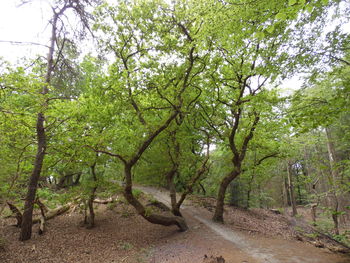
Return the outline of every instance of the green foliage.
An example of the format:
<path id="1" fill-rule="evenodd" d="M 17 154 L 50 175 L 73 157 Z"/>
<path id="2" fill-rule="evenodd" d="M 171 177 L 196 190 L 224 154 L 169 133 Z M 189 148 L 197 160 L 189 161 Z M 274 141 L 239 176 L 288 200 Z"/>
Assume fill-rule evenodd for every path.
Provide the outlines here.
<path id="1" fill-rule="evenodd" d="M 334 235 L 333 234 L 333 238 L 338 241 L 343 243 L 344 244 L 349 245 L 350 243 L 349 237 L 349 233 L 347 232 L 342 233 L 344 234 Z"/>
<path id="2" fill-rule="evenodd" d="M 117 207 L 118 203 L 119 202 L 111 202 L 107 204 L 107 209 L 112 210 L 113 210 Z"/>
<path id="3" fill-rule="evenodd" d="M 209 171 L 199 179 L 209 196 L 216 196 L 222 178 L 236 169 L 233 159 L 238 152 L 240 163 L 240 176 L 236 178 L 226 198 L 236 198 L 239 205 L 247 207 L 263 207 L 280 206 L 284 203 L 282 190 L 285 186 L 286 163 L 292 163 L 292 175 L 299 203 L 322 202 L 332 190 L 338 195 L 348 193 L 350 188 L 349 144 L 350 140 L 350 91 L 348 42 L 349 35 L 341 31 L 340 25 L 330 32 L 324 32 L 330 15 L 335 9 L 334 18 L 345 19 L 337 7 L 338 1 L 271 0 L 247 1 L 237 4 L 220 1 L 135 1 L 123 0 L 114 5 L 103 2 L 94 12 L 95 18 L 92 28 L 97 39 L 99 57 L 88 55 L 80 56 L 77 43 L 67 40 L 55 68 L 49 94 L 39 93 L 45 83 L 43 76 L 45 65 L 41 58 L 16 67 L 0 61 L 0 196 L 6 200 L 19 200 L 24 197 L 25 186 L 32 170 L 36 147 L 35 127 L 36 113 L 44 111 L 48 147 L 41 175 L 41 185 L 37 195 L 52 207 L 75 200 L 86 201 L 97 187 L 97 197 L 106 198 L 122 191 L 117 182 L 124 180 L 124 163 L 137 157 L 133 170 L 132 180 L 142 184 L 167 186 L 166 174 L 176 165 L 177 170 L 174 180 L 177 191 L 184 191 L 206 158 L 206 142 L 211 142 Z M 278 89 L 281 79 L 302 71 L 312 72 L 305 87 L 284 99 Z M 334 147 L 339 157 L 332 168 L 327 155 L 327 138 L 323 131 L 327 126 L 334 136 Z M 331 180 L 330 176 L 335 169 L 342 180 Z M 133 193 L 136 198 L 142 198 L 142 192 L 134 188 Z M 343 212 L 332 208 L 330 213 L 341 216 Z M 149 143 L 144 152 L 140 151 L 149 138 Z M 116 204 L 110 203 L 107 208 L 113 209 Z M 154 134 L 163 124 L 164 129 Z M 56 39 L 59 44 L 66 40 Z"/>
<path id="4" fill-rule="evenodd" d="M 119 242 L 117 246 L 118 246 L 119 249 L 124 250 L 130 250 L 134 247 L 133 244 L 130 243 L 125 241 L 120 241 L 122 242 Z"/>
<path id="5" fill-rule="evenodd" d="M 7 243 L 5 239 L 5 238 L 0 235 L 0 251 L 3 250 L 5 250 L 6 244 Z"/>
<path id="6" fill-rule="evenodd" d="M 305 233 L 304 236 L 314 239 L 317 239 L 319 236 L 319 234 L 317 233 Z"/>
<path id="7" fill-rule="evenodd" d="M 325 218 L 323 218 L 317 221 L 317 225 L 316 226 L 319 231 L 326 233 L 332 233 L 333 227 L 334 229 L 331 219 Z"/>
<path id="8" fill-rule="evenodd" d="M 137 189 L 133 189 L 132 191 L 135 198 L 139 199 L 142 195 L 143 197 L 143 192 L 141 190 Z"/>

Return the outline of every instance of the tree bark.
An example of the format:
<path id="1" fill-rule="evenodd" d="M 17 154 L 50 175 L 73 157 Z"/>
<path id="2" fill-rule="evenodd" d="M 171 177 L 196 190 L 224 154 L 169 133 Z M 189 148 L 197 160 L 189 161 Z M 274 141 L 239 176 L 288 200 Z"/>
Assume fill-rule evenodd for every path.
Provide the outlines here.
<path id="1" fill-rule="evenodd" d="M 116 198 L 112 198 L 113 197 L 103 200 L 95 198 L 93 202 L 99 204 L 107 204 L 116 202 L 119 200 Z"/>
<path id="2" fill-rule="evenodd" d="M 199 185 L 202 191 L 204 196 L 206 196 L 206 190 L 202 183 L 200 182 L 199 181 Z"/>
<path id="3" fill-rule="evenodd" d="M 337 185 L 339 180 L 339 176 L 337 166 L 336 168 L 337 160 L 336 153 L 334 144 L 332 138 L 330 128 L 326 127 L 327 145 L 329 161 L 331 172 L 331 191 L 333 199 L 331 203 L 332 203 L 333 208 L 332 215 L 332 219 L 334 223 L 334 230 L 335 234 L 339 235 L 339 218 L 338 216 L 340 199 L 337 192 Z"/>
<path id="4" fill-rule="evenodd" d="M 37 115 L 36 127 L 37 141 L 37 153 L 35 158 L 34 165 L 28 184 L 28 189 L 25 201 L 22 225 L 19 240 L 24 241 L 31 238 L 32 230 L 33 209 L 36 193 L 46 151 L 47 142 L 46 142 L 45 119 L 45 111 L 48 105 L 48 100 L 46 96 L 49 92 L 49 88 L 55 65 L 54 62 L 54 57 L 55 47 L 57 40 L 57 24 L 61 17 L 68 8 L 76 9 L 81 17 L 84 13 L 78 1 L 63 1 L 61 8 L 52 8 L 53 12 L 53 16 L 51 22 L 51 35 L 50 44 L 47 56 L 47 63 L 45 81 L 41 93 L 43 96 L 43 101 L 40 111 Z M 56 63 L 60 59 L 60 51 Z"/>
<path id="5" fill-rule="evenodd" d="M 23 218 L 19 240 L 23 241 L 27 240 L 31 238 L 32 230 L 32 224 L 33 210 L 37 187 L 40 176 L 42 169 L 47 144 L 46 141 L 46 133 L 44 125 L 45 119 L 43 110 L 47 107 L 47 103 L 46 98 L 42 106 L 42 111 L 37 114 L 36 132 L 37 136 L 37 152 L 32 173 L 29 180 L 28 189 L 25 201 L 24 209 Z M 48 87 L 51 81 L 51 77 L 53 70 L 53 60 L 56 38 L 57 23 L 60 13 L 54 13 L 52 22 L 51 35 L 50 46 L 47 57 L 47 67 L 46 71 L 45 84 L 41 93 L 44 97 L 48 92 Z"/>
<path id="6" fill-rule="evenodd" d="M 225 194 L 228 186 L 233 180 L 241 174 L 241 169 L 242 163 L 245 158 L 249 143 L 254 136 L 254 132 L 259 121 L 260 117 L 258 113 L 254 111 L 254 117 L 252 125 L 250 127 L 248 134 L 244 136 L 242 144 L 239 150 L 237 146 L 235 139 L 236 140 L 237 133 L 239 129 L 242 110 L 240 106 L 245 87 L 243 83 L 242 85 L 240 95 L 240 96 L 236 102 L 237 110 L 231 109 L 234 119 L 234 123 L 231 129 L 229 137 L 229 142 L 230 148 L 233 154 L 232 162 L 233 166 L 233 170 L 226 176 L 222 180 L 219 188 L 217 202 L 215 210 L 213 217 L 213 221 L 218 222 L 224 222 L 223 218 Z"/>
<path id="7" fill-rule="evenodd" d="M 186 189 L 182 194 L 179 200 L 176 204 L 175 210 L 181 215 L 180 210 L 180 208 L 187 196 L 187 195 L 192 193 L 193 192 L 193 188 L 197 181 L 201 178 L 203 174 L 207 172 L 209 168 L 208 168 L 207 164 L 209 160 L 209 143 L 208 146 L 207 155 L 201 166 L 196 172 L 195 176 L 194 176 L 189 184 L 188 184 Z"/>
<path id="8" fill-rule="evenodd" d="M 223 217 L 224 207 L 225 194 L 228 186 L 240 173 L 240 169 L 237 169 L 236 167 L 236 169 L 232 171 L 222 180 L 219 188 L 217 200 L 215 210 L 213 217 L 213 221 L 223 223 L 224 221 Z"/>
<path id="9" fill-rule="evenodd" d="M 288 207 L 290 203 L 289 200 L 289 193 L 287 181 L 285 177 L 285 175 L 283 175 L 282 180 L 283 180 L 282 183 L 282 187 L 281 185 L 282 191 L 283 205 L 284 207 Z"/>
<path id="10" fill-rule="evenodd" d="M 38 232 L 39 235 L 42 235 L 45 231 L 46 216 L 45 215 L 48 210 L 42 202 L 37 198 L 35 202 L 36 202 L 40 209 L 41 214 L 40 219 L 40 224 Z"/>
<path id="11" fill-rule="evenodd" d="M 207 165 L 209 160 L 210 146 L 210 136 L 208 132 L 204 130 L 202 130 L 206 135 L 206 147 L 207 145 L 206 156 L 201 164 L 200 168 L 198 168 L 188 184 L 187 183 L 186 188 L 182 194 L 179 200 L 177 201 L 176 189 L 174 181 L 175 175 L 179 176 L 179 172 L 178 168 L 179 168 L 180 145 L 176 138 L 176 130 L 169 133 L 170 134 L 174 147 L 174 157 L 171 151 L 169 145 L 169 155 L 171 160 L 173 164 L 172 168 L 166 175 L 167 182 L 170 194 L 171 204 L 171 210 L 174 215 L 182 217 L 180 210 L 180 208 L 187 196 L 189 194 L 193 192 L 193 188 L 196 183 L 205 172 L 209 169 Z M 181 125 L 182 121 L 178 122 L 177 121 L 177 125 Z"/>
<path id="12" fill-rule="evenodd" d="M 15 214 L 17 222 L 16 227 L 21 227 L 22 223 L 22 214 L 16 206 L 9 202 L 7 202 L 8 205 L 12 213 Z"/>
<path id="13" fill-rule="evenodd" d="M 92 178 L 94 185 L 91 190 L 90 196 L 88 202 L 89 216 L 87 220 L 87 228 L 90 229 L 94 227 L 95 223 L 95 216 L 93 204 L 94 203 L 95 195 L 97 188 L 97 177 L 95 169 L 96 167 L 96 160 L 95 163 L 90 167 L 91 169 Z"/>
<path id="14" fill-rule="evenodd" d="M 180 231 L 185 231 L 189 228 L 188 227 L 185 221 L 182 217 L 176 216 L 165 216 L 153 214 L 148 212 L 145 208 L 134 196 L 132 192 L 132 174 L 131 170 L 133 166 L 128 163 L 124 163 L 124 171 L 126 180 L 126 184 L 124 190 L 124 196 L 129 203 L 135 208 L 138 214 L 148 221 L 154 224 L 157 224 L 165 226 L 175 225 L 179 227 Z"/>
<path id="15" fill-rule="evenodd" d="M 177 172 L 177 165 L 173 165 L 175 166 L 167 173 L 166 177 L 169 190 L 171 203 L 172 213 L 176 216 L 182 216 L 177 205 L 176 190 L 176 188 L 174 182 L 174 178 Z"/>
<path id="16" fill-rule="evenodd" d="M 47 210 L 49 211 L 45 213 L 45 219 L 46 221 L 54 218 L 66 212 L 72 207 L 72 203 L 68 203 L 68 204 L 61 206 L 51 210 Z M 34 218 L 33 220 L 33 224 L 36 224 L 41 222 L 41 218 L 40 217 L 38 218 Z"/>
<path id="17" fill-rule="evenodd" d="M 317 217 L 317 204 L 311 204 L 311 215 L 313 223 L 313 225 L 316 225 Z"/>
<path id="18" fill-rule="evenodd" d="M 38 113 L 37 124 L 37 137 L 38 141 L 37 152 L 36 156 L 33 170 L 31 176 L 29 180 L 28 189 L 25 201 L 23 216 L 20 235 L 20 240 L 23 241 L 27 240 L 31 238 L 32 230 L 32 220 L 34 204 L 38 182 L 40 177 L 41 172 L 44 158 L 46 149 L 46 137 L 44 125 L 44 113 Z"/>
<path id="19" fill-rule="evenodd" d="M 73 173 L 66 175 L 62 176 L 59 180 L 59 182 L 55 185 L 56 189 L 59 189 L 68 187 L 75 186 L 79 184 L 80 178 L 82 173 L 80 172 L 76 172 L 78 173 Z M 75 174 L 77 176 L 74 178 Z"/>

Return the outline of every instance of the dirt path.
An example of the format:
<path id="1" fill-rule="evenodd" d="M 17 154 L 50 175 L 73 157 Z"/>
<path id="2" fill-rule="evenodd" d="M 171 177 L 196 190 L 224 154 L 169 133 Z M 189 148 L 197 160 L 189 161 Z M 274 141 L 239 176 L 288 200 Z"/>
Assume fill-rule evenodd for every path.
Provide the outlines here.
<path id="1" fill-rule="evenodd" d="M 213 223 L 210 219 L 211 214 L 203 209 L 196 208 L 187 202 L 181 211 L 189 224 L 190 230 L 188 233 L 180 234 L 165 244 L 154 249 L 150 262 L 159 263 L 167 262 L 172 263 L 188 262 L 195 263 L 203 262 L 203 255 L 223 256 L 228 263 L 350 263 L 350 258 L 339 255 L 333 254 L 324 249 L 320 249 L 305 243 L 294 241 L 251 236 L 244 232 L 234 230 L 222 224 Z M 167 192 L 150 187 L 138 186 L 137 188 L 144 192 L 154 196 L 158 200 L 170 206 L 170 199 Z"/>
<path id="2" fill-rule="evenodd" d="M 189 201 L 182 210 L 190 229 L 184 233 L 179 231 L 176 226 L 166 227 L 149 223 L 136 213 L 133 207 L 129 205 L 120 196 L 120 201 L 112 205 L 96 205 L 96 227 L 92 229 L 86 229 L 80 225 L 83 216 L 82 211 L 78 210 L 67 213 L 49 221 L 47 225 L 47 232 L 43 235 L 37 235 L 37 225 L 35 226 L 32 239 L 25 242 L 18 242 L 19 229 L 11 226 L 16 220 L 12 218 L 6 219 L 0 226 L 0 240 L 5 244 L 4 249 L 0 249 L 0 263 L 113 263 L 213 263 L 209 260 L 204 260 L 205 254 L 209 258 L 222 256 L 226 263 L 271 263 L 275 262 L 288 263 L 350 263 L 350 259 L 329 253 L 325 250 L 316 248 L 305 243 L 250 235 L 247 231 L 238 231 L 235 224 L 231 224 L 229 219 L 226 225 L 216 224 L 210 220 L 211 214 L 207 209 L 193 206 Z M 138 187 L 143 191 L 152 195 L 158 200 L 168 204 L 168 193 L 153 188 Z M 253 220 L 253 216 L 242 215 L 238 221 Z M 265 222 L 264 230 L 270 219 Z M 261 221 L 257 225 L 262 226 Z"/>

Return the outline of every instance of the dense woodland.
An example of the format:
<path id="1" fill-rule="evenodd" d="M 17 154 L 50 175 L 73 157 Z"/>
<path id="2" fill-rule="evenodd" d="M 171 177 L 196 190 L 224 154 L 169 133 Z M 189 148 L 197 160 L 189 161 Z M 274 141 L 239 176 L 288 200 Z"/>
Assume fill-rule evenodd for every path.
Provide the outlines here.
<path id="1" fill-rule="evenodd" d="M 314 226 L 340 241 L 349 242 L 350 198 L 350 37 L 343 29 L 349 18 L 350 6 L 347 1 L 335 0 L 269 0 L 251 1 L 239 0 L 163 1 L 122 0 L 114 4 L 100 1 L 52 0 L 52 19 L 48 21 L 51 32 L 47 54 L 25 58 L 16 64 L 1 60 L 0 79 L 0 216 L 15 215 L 20 229 L 19 240 L 31 239 L 33 223 L 41 223 L 40 231 L 44 232 L 46 221 L 78 204 L 87 228 L 93 228 L 95 216 L 93 202 L 97 197 L 107 199 L 122 190 L 125 200 L 149 223 L 178 226 L 181 231 L 187 230 L 186 218 L 182 216 L 180 207 L 190 194 L 216 197 L 213 221 L 224 222 L 224 203 L 247 208 L 259 207 L 288 212 L 297 217 L 299 209 L 310 210 Z M 134 184 L 160 186 L 169 190 L 172 216 L 159 215 L 139 201 Z M 280 85 L 294 76 L 301 76 L 304 81 L 302 88 L 287 92 Z M 38 218 L 32 215 L 36 210 L 42 215 Z M 88 44 L 92 48 L 87 52 L 83 47 Z"/>

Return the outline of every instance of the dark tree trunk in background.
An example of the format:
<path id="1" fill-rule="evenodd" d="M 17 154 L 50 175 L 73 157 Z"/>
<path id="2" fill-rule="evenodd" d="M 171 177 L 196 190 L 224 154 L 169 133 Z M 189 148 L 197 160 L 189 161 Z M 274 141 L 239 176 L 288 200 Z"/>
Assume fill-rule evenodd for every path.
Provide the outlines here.
<path id="1" fill-rule="evenodd" d="M 169 190 L 171 203 L 172 213 L 176 216 L 182 216 L 177 206 L 176 187 L 175 188 L 174 178 L 177 172 L 178 167 L 175 165 L 166 175 L 167 182 Z"/>
<path id="2" fill-rule="evenodd" d="M 281 186 L 282 190 L 283 200 L 284 207 L 288 207 L 290 204 L 290 197 L 288 187 L 287 177 L 286 179 L 284 174 L 282 180 L 282 188 Z"/>
<path id="3" fill-rule="evenodd" d="M 299 168 L 296 168 L 295 170 L 295 174 L 297 186 L 298 199 L 297 204 L 302 205 L 303 203 L 301 189 L 301 185 L 299 175 Z"/>
<path id="4" fill-rule="evenodd" d="M 180 208 L 187 196 L 187 195 L 192 193 L 193 192 L 193 188 L 198 180 L 207 172 L 209 168 L 207 165 L 207 164 L 209 160 L 209 142 L 208 145 L 207 155 L 203 162 L 202 163 L 201 167 L 197 170 L 195 174 L 192 178 L 191 180 L 186 187 L 185 191 L 182 194 L 179 200 L 172 208 L 172 211 L 174 215 L 181 216 Z"/>
<path id="5" fill-rule="evenodd" d="M 204 196 L 206 195 L 206 190 L 202 183 L 199 183 L 199 185 L 202 191 Z"/>
<path id="6" fill-rule="evenodd" d="M 95 216 L 93 204 L 95 199 L 95 194 L 98 186 L 97 185 L 97 177 L 95 169 L 96 167 L 96 162 L 89 168 L 91 168 L 91 172 L 93 184 L 94 184 L 91 190 L 90 196 L 88 202 L 89 215 L 87 219 L 87 228 L 90 229 L 94 227 L 95 225 Z"/>
<path id="7" fill-rule="evenodd" d="M 334 223 L 334 230 L 335 234 L 339 235 L 339 220 L 338 213 L 341 208 L 340 205 L 340 199 L 341 199 L 338 195 L 337 190 L 337 186 L 339 182 L 340 178 L 338 171 L 338 168 L 336 167 L 337 163 L 337 159 L 336 152 L 330 129 L 327 127 L 326 129 L 327 145 L 329 161 L 331 172 L 331 178 L 330 176 L 331 185 L 332 201 L 331 199 L 332 207 L 332 219 Z"/>
<path id="8" fill-rule="evenodd" d="M 169 155 L 172 161 L 173 165 L 172 169 L 168 172 L 166 176 L 170 193 L 172 213 L 176 216 L 182 216 L 180 209 L 181 206 L 185 200 L 188 194 L 191 194 L 195 185 L 200 179 L 209 169 L 208 164 L 210 151 L 210 136 L 207 132 L 202 130 L 206 135 L 206 154 L 204 159 L 201 163 L 201 166 L 197 169 L 195 174 L 192 177 L 190 181 L 186 184 L 185 188 L 178 201 L 177 200 L 176 189 L 174 181 L 175 176 L 180 176 L 178 167 L 180 166 L 179 160 L 180 152 L 180 145 L 176 139 L 176 131 L 171 132 L 172 142 L 173 140 L 175 156 L 173 156 L 169 147 Z"/>
<path id="9" fill-rule="evenodd" d="M 292 173 L 291 168 L 292 170 L 292 165 L 289 161 L 287 164 L 287 171 L 288 185 L 290 197 L 292 208 L 292 216 L 298 215 L 297 214 L 296 201 L 294 191 L 294 186 L 292 177 Z"/>

